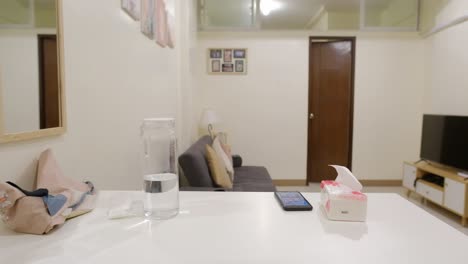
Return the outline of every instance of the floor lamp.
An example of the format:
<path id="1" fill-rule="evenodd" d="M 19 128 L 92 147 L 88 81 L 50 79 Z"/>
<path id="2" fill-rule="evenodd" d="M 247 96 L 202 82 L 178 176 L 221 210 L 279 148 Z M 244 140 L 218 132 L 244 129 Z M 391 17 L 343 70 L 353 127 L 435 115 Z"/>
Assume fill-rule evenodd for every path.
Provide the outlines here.
<path id="1" fill-rule="evenodd" d="M 210 109 L 204 109 L 204 111 L 203 111 L 200 123 L 200 127 L 204 129 L 207 128 L 210 136 L 213 137 L 213 125 L 219 122 L 218 116 L 217 115 L 214 110 Z"/>

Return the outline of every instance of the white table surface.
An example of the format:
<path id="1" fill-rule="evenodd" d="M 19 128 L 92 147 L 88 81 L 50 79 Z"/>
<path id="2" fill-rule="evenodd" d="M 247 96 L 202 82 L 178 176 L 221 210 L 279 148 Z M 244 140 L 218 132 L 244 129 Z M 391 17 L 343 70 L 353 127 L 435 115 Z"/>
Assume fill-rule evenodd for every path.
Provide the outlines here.
<path id="1" fill-rule="evenodd" d="M 308 263 L 386 263 L 397 264 L 404 263 L 445 264 L 468 263 L 468 237 L 421 209 L 395 194 L 368 194 L 368 223 L 333 222 L 326 219 L 319 207 L 319 193 L 303 193 L 315 208 L 312 212 L 284 212 L 271 193 L 180 192 L 181 212 L 175 219 L 163 221 L 145 221 L 141 218 L 134 218 L 118 220 L 108 220 L 106 216 L 109 207 L 141 196 L 140 192 L 101 192 L 98 201 L 98 206 L 93 212 L 69 221 L 65 225 L 48 235 L 40 236 L 14 233 L 1 225 L 0 230 L 0 263 L 10 264 L 15 263 L 162 263 L 243 263 Z"/>

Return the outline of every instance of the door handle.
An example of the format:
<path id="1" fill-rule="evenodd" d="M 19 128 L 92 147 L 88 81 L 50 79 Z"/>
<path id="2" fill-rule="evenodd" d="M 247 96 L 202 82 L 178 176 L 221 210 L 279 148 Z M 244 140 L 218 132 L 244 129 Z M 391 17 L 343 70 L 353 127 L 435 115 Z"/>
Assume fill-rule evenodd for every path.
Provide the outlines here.
<path id="1" fill-rule="evenodd" d="M 315 115 L 312 113 L 310 113 L 309 118 L 311 120 L 315 118 Z"/>

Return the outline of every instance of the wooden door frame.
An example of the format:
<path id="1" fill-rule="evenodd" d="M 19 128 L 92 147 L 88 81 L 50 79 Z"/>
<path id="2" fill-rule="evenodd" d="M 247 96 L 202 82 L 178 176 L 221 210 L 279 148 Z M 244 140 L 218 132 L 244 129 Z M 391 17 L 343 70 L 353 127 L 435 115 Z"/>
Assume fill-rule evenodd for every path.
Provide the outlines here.
<path id="1" fill-rule="evenodd" d="M 56 30 L 58 54 L 58 66 L 59 72 L 58 76 L 59 80 L 59 102 L 60 126 L 58 127 L 33 131 L 5 134 L 6 133 L 0 134 L 0 144 L 5 144 L 15 142 L 38 139 L 48 137 L 62 135 L 66 133 L 67 129 L 66 100 L 66 92 L 65 88 L 66 84 L 65 77 L 65 61 L 64 56 L 65 52 L 64 47 L 63 20 L 63 0 L 55 0 L 56 6 L 56 17 L 57 25 Z"/>
<path id="2" fill-rule="evenodd" d="M 312 61 L 311 46 L 314 40 L 326 40 L 347 41 L 351 41 L 351 53 L 352 57 L 351 74 L 351 93 L 350 98 L 351 98 L 349 115 L 350 119 L 349 141 L 349 145 L 348 158 L 349 169 L 352 170 L 353 143 L 354 121 L 354 106 L 355 72 L 356 43 L 356 37 L 344 36 L 311 36 L 308 41 L 309 41 L 308 47 L 309 55 L 309 69 L 308 73 L 309 75 L 308 88 L 308 92 L 310 92 L 312 84 Z M 308 109 L 307 118 L 308 122 L 307 145 L 307 186 L 312 180 L 310 177 L 311 173 L 311 169 L 309 165 L 310 145 L 311 138 L 309 138 L 310 125 L 310 121 L 309 117 L 311 109 L 310 94 L 308 97 Z"/>

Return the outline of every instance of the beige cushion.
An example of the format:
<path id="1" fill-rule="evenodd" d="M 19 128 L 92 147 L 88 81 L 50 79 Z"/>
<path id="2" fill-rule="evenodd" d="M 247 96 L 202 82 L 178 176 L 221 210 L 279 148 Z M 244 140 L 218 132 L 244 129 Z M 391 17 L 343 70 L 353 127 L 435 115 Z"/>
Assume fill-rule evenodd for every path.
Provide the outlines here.
<path id="1" fill-rule="evenodd" d="M 232 149 L 230 145 L 225 144 L 221 142 L 221 146 L 224 151 L 228 157 L 229 157 L 232 164 L 233 164 L 232 151 Z"/>
<path id="2" fill-rule="evenodd" d="M 222 144 L 227 144 L 227 133 L 225 132 L 218 132 L 216 136 L 220 138 L 221 145 Z"/>
<path id="3" fill-rule="evenodd" d="M 224 188 L 232 189 L 232 182 L 226 170 L 224 165 L 213 148 L 211 146 L 207 145 L 206 146 L 206 157 L 209 167 L 213 181 L 218 185 Z"/>
<path id="4" fill-rule="evenodd" d="M 227 155 L 222 146 L 219 136 L 218 135 L 213 142 L 212 147 L 222 162 L 231 180 L 231 182 L 233 182 L 234 176 L 234 171 L 233 164 L 231 158 Z"/>

